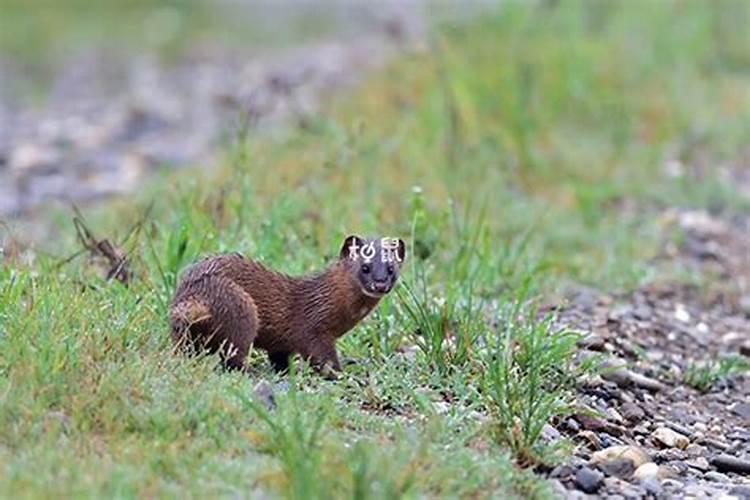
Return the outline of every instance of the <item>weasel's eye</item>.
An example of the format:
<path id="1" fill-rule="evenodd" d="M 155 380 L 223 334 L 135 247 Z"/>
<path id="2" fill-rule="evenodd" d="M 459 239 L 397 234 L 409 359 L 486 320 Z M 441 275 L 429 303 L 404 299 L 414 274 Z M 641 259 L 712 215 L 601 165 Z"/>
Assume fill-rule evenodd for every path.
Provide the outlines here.
<path id="1" fill-rule="evenodd" d="M 394 273 L 394 269 L 393 265 L 388 265 L 387 267 L 387 271 L 389 275 L 392 275 Z"/>
<path id="2" fill-rule="evenodd" d="M 368 274 L 370 271 L 370 266 L 366 264 L 364 264 L 361 268 L 361 269 L 364 274 Z"/>

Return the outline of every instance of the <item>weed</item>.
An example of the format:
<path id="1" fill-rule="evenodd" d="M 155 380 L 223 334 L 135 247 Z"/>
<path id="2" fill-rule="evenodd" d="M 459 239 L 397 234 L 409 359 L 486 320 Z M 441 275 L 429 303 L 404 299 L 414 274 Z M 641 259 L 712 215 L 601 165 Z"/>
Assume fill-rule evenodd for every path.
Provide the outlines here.
<path id="1" fill-rule="evenodd" d="M 552 418 L 566 415 L 572 410 L 574 381 L 583 367 L 574 365 L 572 360 L 576 342 L 580 339 L 580 334 L 555 327 L 552 317 L 536 318 L 535 310 L 517 301 L 502 308 L 499 312 L 498 324 L 493 335 L 487 338 L 487 346 L 481 367 L 481 386 L 483 399 L 493 419 L 492 428 L 497 438 L 512 449 L 521 463 L 532 463 L 549 460 L 538 443 L 543 426 L 550 422 Z"/>
<path id="2" fill-rule="evenodd" d="M 730 356 L 715 360 L 710 360 L 699 363 L 691 363 L 686 370 L 683 377 L 684 382 L 699 391 L 706 392 L 712 389 L 718 383 L 735 374 L 746 372 L 750 372 L 750 361 L 740 356 Z"/>

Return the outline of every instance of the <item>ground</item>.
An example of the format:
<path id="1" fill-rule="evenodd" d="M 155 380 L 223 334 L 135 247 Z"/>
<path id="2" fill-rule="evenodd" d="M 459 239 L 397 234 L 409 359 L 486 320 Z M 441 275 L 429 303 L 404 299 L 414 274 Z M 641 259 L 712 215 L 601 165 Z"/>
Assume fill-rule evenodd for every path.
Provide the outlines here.
<path id="1" fill-rule="evenodd" d="M 64 204 L 13 206 L 3 226 L 0 307 L 0 491 L 3 496 L 83 496 L 422 497 L 664 497 L 748 496 L 750 363 L 750 173 L 747 139 L 750 120 L 750 57 L 744 25 L 750 11 L 742 2 L 580 2 L 507 3 L 476 18 L 438 25 L 415 43 L 397 40 L 377 68 L 365 66 L 353 81 L 316 96 L 314 105 L 270 132 L 251 120 L 210 147 L 210 159 L 188 156 L 179 170 L 150 167 L 127 194 L 80 205 L 77 214 Z M 346 234 L 353 233 L 398 235 L 408 241 L 408 257 L 398 289 L 338 344 L 342 356 L 353 359 L 338 380 L 323 379 L 299 362 L 289 376 L 274 375 L 262 353 L 251 354 L 252 376 L 221 372 L 214 357 L 187 358 L 171 351 L 165 310 L 180 269 L 201 255 L 238 250 L 292 275 L 316 270 L 334 258 Z M 0 174 L 6 179 L 59 179 L 44 155 L 19 154 L 52 147 L 67 162 L 80 148 L 75 135 L 62 145 L 15 129 L 3 135 Z M 101 142 L 116 155 L 138 152 L 145 143 L 168 144 L 170 125 L 150 103 L 137 113 L 136 136 Z M 14 40 L 0 37 L 2 52 L 36 62 L 37 53 L 18 55 Z M 134 123 L 127 91 L 121 120 L 97 125 Z M 62 111 L 41 106 L 41 114 L 54 122 Z M 270 71 L 260 90 L 277 87 Z"/>

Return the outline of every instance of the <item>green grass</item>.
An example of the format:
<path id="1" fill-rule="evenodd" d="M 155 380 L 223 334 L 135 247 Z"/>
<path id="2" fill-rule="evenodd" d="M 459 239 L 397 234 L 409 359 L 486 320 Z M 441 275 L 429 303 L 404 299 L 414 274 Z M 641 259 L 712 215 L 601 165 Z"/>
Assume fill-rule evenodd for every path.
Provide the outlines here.
<path id="1" fill-rule="evenodd" d="M 716 360 L 707 360 L 703 362 L 695 362 L 690 364 L 684 374 L 683 379 L 685 383 L 702 392 L 706 392 L 712 389 L 720 382 L 724 381 L 729 377 L 736 374 L 750 372 L 750 362 L 747 358 L 740 356 L 729 356 Z"/>
<path id="2" fill-rule="evenodd" d="M 747 202 L 720 180 L 673 179 L 662 174 L 662 161 L 677 148 L 689 165 L 690 153 L 678 147 L 699 131 L 705 153 L 720 162 L 738 155 L 750 123 L 749 71 L 742 30 L 730 30 L 749 10 L 744 2 L 598 2 L 510 5 L 466 25 L 441 27 L 428 52 L 403 56 L 348 96 L 329 101 L 326 112 L 276 138 L 242 137 L 226 145 L 224 158 L 211 170 L 186 170 L 158 175 L 136 196 L 85 212 L 93 231 L 119 241 L 153 202 L 147 220 L 125 243 L 136 278 L 128 288 L 101 280 L 98 269 L 81 258 L 60 267 L 59 261 L 77 249 L 68 214 L 55 214 L 60 223 L 54 241 L 40 243 L 34 257 L 6 255 L 0 271 L 0 489 L 2 496 L 258 496 L 364 498 L 417 497 L 548 497 L 547 485 L 522 466 L 549 457 L 538 438 L 542 424 L 569 411 L 576 372 L 570 364 L 576 336 L 534 313 L 540 301 L 553 300 L 574 282 L 609 290 L 626 289 L 666 275 L 653 261 L 663 237 L 677 238 L 658 216 L 665 206 L 718 207 L 727 212 L 747 209 Z M 252 354 L 253 378 L 219 371 L 214 358 L 187 359 L 170 351 L 165 308 L 180 269 L 202 254 L 237 249 L 291 274 L 315 270 L 334 257 L 345 235 L 351 233 L 398 235 L 409 241 L 401 286 L 364 322 L 338 343 L 341 355 L 358 360 L 339 381 L 325 381 L 301 365 L 269 414 L 252 401 L 253 385 L 263 379 L 279 382 L 260 353 Z"/>

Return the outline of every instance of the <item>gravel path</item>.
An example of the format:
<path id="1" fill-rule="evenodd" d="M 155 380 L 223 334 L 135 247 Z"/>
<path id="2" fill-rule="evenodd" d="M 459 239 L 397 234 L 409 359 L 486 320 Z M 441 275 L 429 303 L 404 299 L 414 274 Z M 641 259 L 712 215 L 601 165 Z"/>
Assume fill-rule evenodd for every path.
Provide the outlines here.
<path id="1" fill-rule="evenodd" d="M 678 224 L 686 236 L 680 247 L 666 245 L 662 258 L 681 265 L 706 285 L 692 286 L 669 283 L 649 285 L 619 297 L 582 289 L 558 310 L 561 322 L 587 333 L 579 356 L 602 355 L 608 370 L 578 387 L 579 412 L 555 425 L 551 435 L 567 435 L 577 444 L 573 458 L 549 473 L 560 496 L 567 498 L 730 498 L 750 499 L 750 360 L 750 216 L 727 221 L 704 212 L 670 211 L 664 215 L 665 224 Z M 714 372 L 721 366 L 739 369 Z"/>

